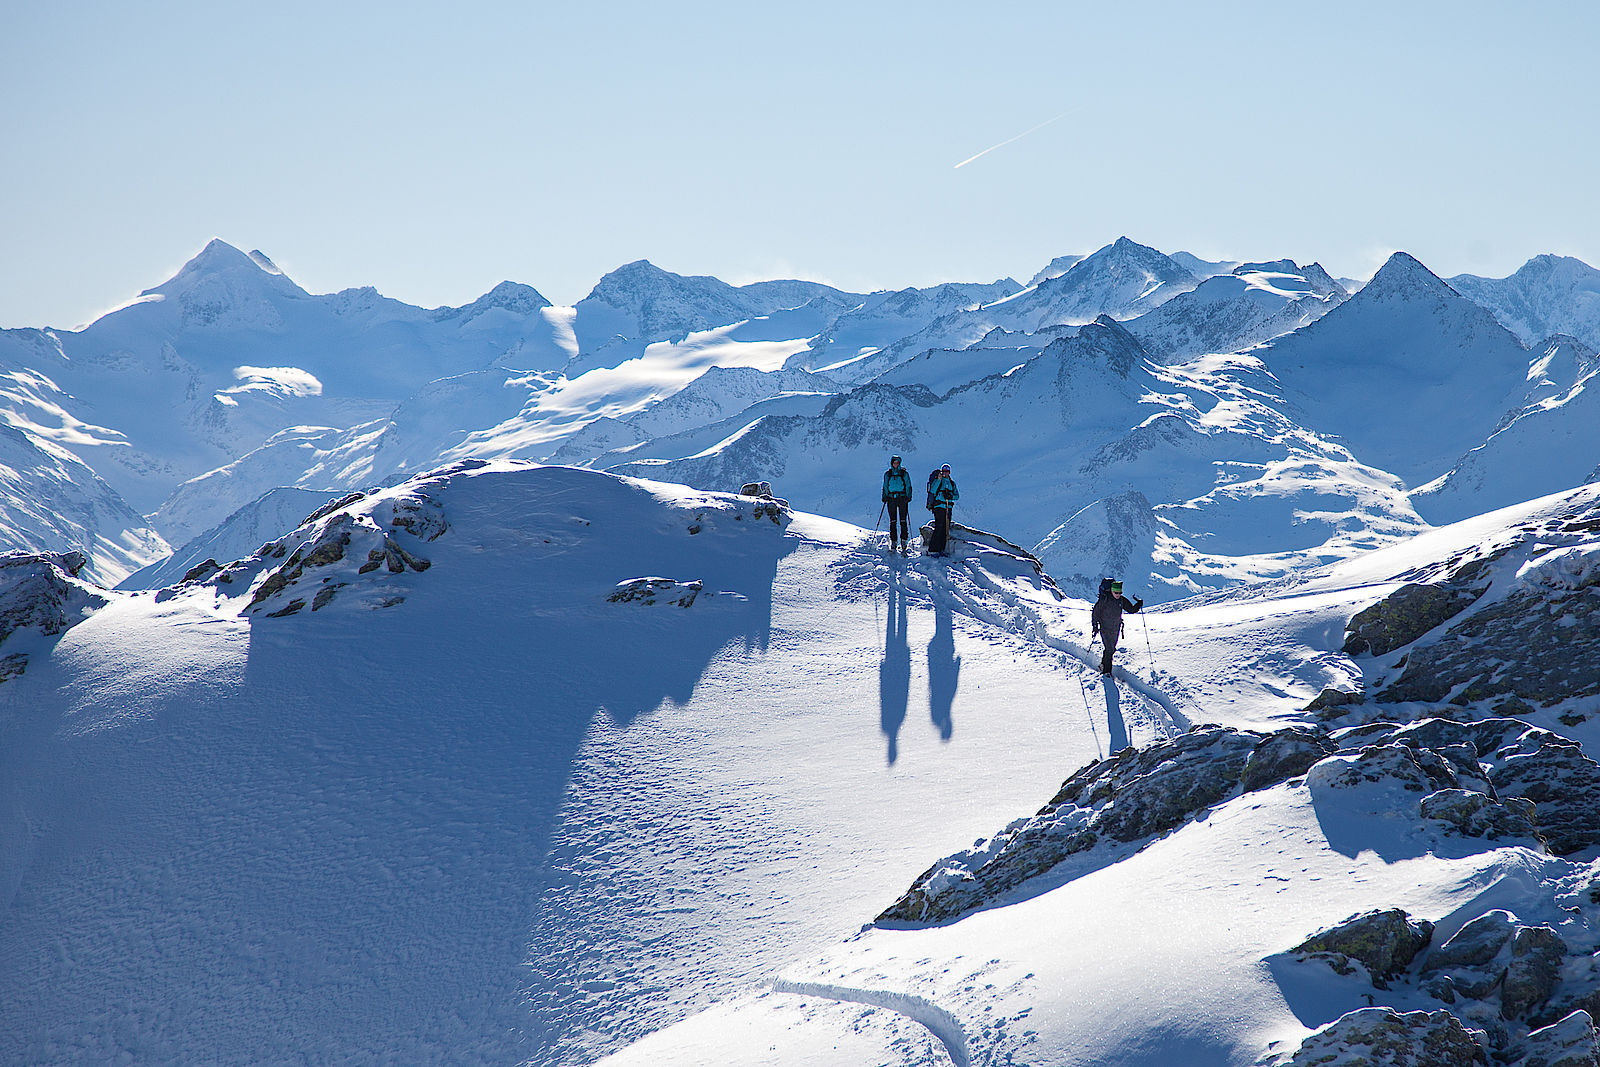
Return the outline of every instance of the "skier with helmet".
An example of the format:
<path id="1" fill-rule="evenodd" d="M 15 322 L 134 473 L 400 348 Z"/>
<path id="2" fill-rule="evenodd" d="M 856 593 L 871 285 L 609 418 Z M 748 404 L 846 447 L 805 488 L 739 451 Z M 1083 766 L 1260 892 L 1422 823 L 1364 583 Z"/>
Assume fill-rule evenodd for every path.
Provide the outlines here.
<path id="1" fill-rule="evenodd" d="M 905 553 L 908 549 L 908 516 L 909 502 L 913 494 L 912 482 L 900 456 L 891 456 L 889 468 L 884 472 L 882 488 L 882 500 L 888 511 L 891 550 Z"/>
<path id="2" fill-rule="evenodd" d="M 1103 652 L 1100 671 L 1101 675 L 1110 675 L 1112 671 L 1113 657 L 1123 630 L 1123 613 L 1137 613 L 1142 609 L 1144 601 L 1140 599 L 1130 602 L 1123 594 L 1123 582 L 1110 578 L 1104 578 L 1100 583 L 1098 598 L 1091 611 L 1091 642 L 1097 633 L 1103 640 Z"/>
<path id="3" fill-rule="evenodd" d="M 930 477 L 928 487 L 928 505 L 933 515 L 933 530 L 928 545 L 928 554 L 942 556 L 948 554 L 948 539 L 953 505 L 959 498 L 959 492 L 951 473 L 950 465 L 946 462 Z"/>

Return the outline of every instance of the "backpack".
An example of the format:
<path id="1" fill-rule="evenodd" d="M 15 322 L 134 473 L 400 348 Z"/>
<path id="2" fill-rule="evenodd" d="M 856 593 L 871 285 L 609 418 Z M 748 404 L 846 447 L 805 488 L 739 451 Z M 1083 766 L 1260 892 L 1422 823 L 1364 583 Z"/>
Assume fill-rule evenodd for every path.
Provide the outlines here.
<path id="1" fill-rule="evenodd" d="M 935 501 L 933 493 L 933 488 L 934 484 L 941 474 L 941 468 L 937 468 L 932 471 L 928 478 L 925 508 L 931 512 L 935 510 Z"/>

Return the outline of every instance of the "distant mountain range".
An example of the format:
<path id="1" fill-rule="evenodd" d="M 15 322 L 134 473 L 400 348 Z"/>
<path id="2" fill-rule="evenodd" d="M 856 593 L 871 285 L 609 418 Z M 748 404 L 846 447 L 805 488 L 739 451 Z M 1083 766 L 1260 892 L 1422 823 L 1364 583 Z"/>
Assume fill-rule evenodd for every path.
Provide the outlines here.
<path id="1" fill-rule="evenodd" d="M 328 494 L 392 483 L 434 465 L 469 458 L 521 458 L 649 473 L 717 489 L 764 477 L 802 507 L 870 520 L 878 470 L 896 450 L 917 470 L 941 461 L 956 466 L 964 517 L 1043 551 L 1072 574 L 1092 575 L 1110 565 L 1074 527 L 1143 509 L 1113 540 L 1147 545 L 1151 579 L 1170 596 L 1342 556 L 1405 532 L 1582 483 L 1595 477 L 1600 449 L 1587 391 L 1600 341 L 1600 272 L 1576 260 L 1541 255 L 1507 279 L 1441 278 L 1401 253 L 1354 295 L 1316 264 L 1210 262 L 1121 239 L 1089 255 L 1059 257 L 1030 278 L 859 294 L 800 280 L 733 286 L 714 278 L 680 276 L 640 260 L 609 273 L 573 308 L 554 307 L 533 288 L 507 281 L 465 307 L 422 310 L 362 289 L 312 296 L 265 257 L 214 240 L 174 277 L 80 331 L 0 330 L 0 413 L 12 429 L 2 536 L 8 548 L 84 551 L 93 574 L 114 582 L 182 547 L 281 487 Z"/>

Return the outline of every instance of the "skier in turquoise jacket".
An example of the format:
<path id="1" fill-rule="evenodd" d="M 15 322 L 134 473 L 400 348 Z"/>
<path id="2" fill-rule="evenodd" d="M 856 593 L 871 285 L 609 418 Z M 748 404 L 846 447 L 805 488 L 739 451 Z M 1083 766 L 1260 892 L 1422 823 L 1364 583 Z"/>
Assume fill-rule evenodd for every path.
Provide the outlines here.
<path id="1" fill-rule="evenodd" d="M 906 551 L 908 539 L 908 508 L 912 493 L 912 483 L 907 470 L 903 467 L 901 457 L 897 455 L 890 458 L 890 465 L 883 475 L 882 500 L 888 510 L 891 550 Z"/>
<path id="2" fill-rule="evenodd" d="M 931 480 L 928 489 L 934 519 L 932 535 L 929 540 L 928 552 L 932 555 L 947 555 L 949 530 L 954 503 L 959 499 L 959 492 L 951 474 L 950 464 L 944 464 Z"/>

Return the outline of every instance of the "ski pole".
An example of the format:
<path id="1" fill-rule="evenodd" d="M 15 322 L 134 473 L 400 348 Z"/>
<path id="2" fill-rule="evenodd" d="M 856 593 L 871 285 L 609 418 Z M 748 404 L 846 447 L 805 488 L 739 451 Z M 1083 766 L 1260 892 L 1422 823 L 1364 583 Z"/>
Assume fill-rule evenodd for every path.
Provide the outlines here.
<path id="1" fill-rule="evenodd" d="M 1147 646 L 1147 653 L 1152 671 L 1152 680 L 1154 679 L 1157 669 L 1153 656 L 1153 651 L 1149 637 L 1148 630 L 1148 626 L 1141 611 L 1140 615 L 1141 619 L 1141 624 L 1146 638 Z"/>
<path id="2" fill-rule="evenodd" d="M 1085 706 L 1086 716 L 1097 746 L 1097 756 L 1101 755 L 1100 746 L 1092 712 L 1084 685 L 1082 673 L 1077 671 L 1080 687 L 1080 692 Z"/>
<path id="3" fill-rule="evenodd" d="M 874 528 L 874 535 L 877 532 L 886 510 L 886 501 L 880 505 L 880 514 Z"/>

